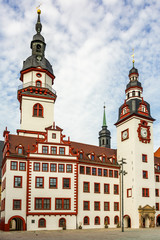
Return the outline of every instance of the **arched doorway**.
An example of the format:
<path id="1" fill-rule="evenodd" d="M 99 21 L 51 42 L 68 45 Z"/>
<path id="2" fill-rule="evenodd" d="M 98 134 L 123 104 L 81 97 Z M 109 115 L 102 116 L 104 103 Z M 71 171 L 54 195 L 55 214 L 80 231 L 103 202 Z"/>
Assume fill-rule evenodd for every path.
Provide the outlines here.
<path id="1" fill-rule="evenodd" d="M 159 227 L 160 227 L 160 213 L 157 217 L 156 226 Z"/>
<path id="2" fill-rule="evenodd" d="M 131 219 L 129 215 L 125 215 L 124 218 L 124 227 L 127 228 L 131 228 Z"/>
<path id="3" fill-rule="evenodd" d="M 21 216 L 14 216 L 10 218 L 8 222 L 9 230 L 11 231 L 15 231 L 13 230 L 18 231 L 26 230 L 25 221 Z"/>
<path id="4" fill-rule="evenodd" d="M 147 216 L 146 214 L 143 218 L 143 222 L 142 220 L 143 224 L 144 229 L 145 228 L 149 228 L 150 222 L 148 214 Z"/>

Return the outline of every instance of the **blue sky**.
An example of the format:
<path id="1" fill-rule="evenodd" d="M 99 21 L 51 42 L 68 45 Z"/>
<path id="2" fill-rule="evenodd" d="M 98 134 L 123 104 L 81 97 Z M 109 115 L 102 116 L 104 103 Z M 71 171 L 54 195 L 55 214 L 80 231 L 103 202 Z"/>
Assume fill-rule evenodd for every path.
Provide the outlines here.
<path id="1" fill-rule="evenodd" d="M 98 133 L 101 129 L 103 117 L 103 104 L 106 103 L 106 110 L 107 124 L 112 136 L 112 147 L 116 149 L 116 128 L 113 124 L 117 121 L 118 115 L 118 108 L 124 102 L 126 85 L 129 81 L 128 74 L 132 66 L 132 61 L 131 56 L 133 47 L 135 50 L 135 66 L 139 71 L 139 79 L 143 87 L 143 94 L 144 100 L 150 103 L 152 117 L 156 119 L 154 126 L 154 145 L 155 151 L 160 145 L 160 96 L 159 92 L 160 86 L 160 1 L 156 0 L 135 0 L 131 1 L 117 0 L 104 0 L 100 1 L 80 0 L 49 0 L 35 1 L 29 0 L 25 1 L 21 0 L 4 1 L 0 0 L 0 7 L 1 11 L 0 20 L 0 99 L 1 104 L 0 111 L 1 120 L 0 129 L 0 139 L 3 139 L 3 131 L 6 125 L 11 133 L 15 133 L 20 128 L 19 119 L 19 103 L 17 99 L 17 89 L 20 84 L 19 75 L 24 60 L 31 55 L 30 43 L 35 32 L 35 24 L 37 19 L 36 8 L 41 2 L 41 10 L 42 34 L 45 38 L 47 44 L 46 51 L 46 57 L 52 65 L 56 78 L 53 87 L 57 92 L 57 100 L 55 104 L 55 121 L 57 125 L 64 129 L 64 134 L 71 137 L 71 140 L 81 142 L 98 145 Z"/>

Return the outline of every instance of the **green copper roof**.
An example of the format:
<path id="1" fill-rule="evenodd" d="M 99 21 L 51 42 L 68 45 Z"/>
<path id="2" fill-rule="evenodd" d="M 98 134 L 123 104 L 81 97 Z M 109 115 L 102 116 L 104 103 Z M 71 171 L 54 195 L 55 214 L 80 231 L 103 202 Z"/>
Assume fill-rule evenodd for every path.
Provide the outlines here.
<path id="1" fill-rule="evenodd" d="M 105 111 L 105 107 L 104 105 L 104 109 L 103 120 L 103 126 L 106 126 L 106 116 Z"/>

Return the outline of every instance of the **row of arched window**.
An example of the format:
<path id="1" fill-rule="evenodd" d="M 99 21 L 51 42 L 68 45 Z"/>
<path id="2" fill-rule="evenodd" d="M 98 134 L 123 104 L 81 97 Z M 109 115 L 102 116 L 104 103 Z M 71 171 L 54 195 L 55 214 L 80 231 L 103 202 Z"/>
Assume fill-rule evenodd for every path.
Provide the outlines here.
<path id="1" fill-rule="evenodd" d="M 129 99 L 129 97 L 134 97 L 136 95 L 136 91 L 132 91 L 132 92 L 127 94 L 127 98 Z M 138 95 L 136 96 L 141 97 L 141 95 L 140 91 L 138 91 Z"/>
<path id="2" fill-rule="evenodd" d="M 86 225 L 90 225 L 90 218 L 87 216 L 85 216 L 83 220 L 83 224 Z M 94 224 L 96 225 L 100 225 L 100 217 L 98 216 L 97 215 L 94 219 Z M 109 225 L 110 223 L 110 219 L 107 215 L 104 219 L 104 224 L 105 224 Z M 120 217 L 116 216 L 114 218 L 114 224 L 118 224 L 119 222 L 119 218 Z"/>
<path id="3" fill-rule="evenodd" d="M 40 218 L 38 222 L 38 227 L 46 227 L 46 219 L 42 218 Z M 59 221 L 59 227 L 66 227 L 66 219 L 64 218 L 60 218 Z M 87 216 L 85 216 L 83 220 L 83 224 L 86 225 L 90 225 L 90 218 Z M 98 216 L 96 216 L 94 220 L 94 224 L 96 225 L 100 225 L 100 217 Z M 110 225 L 110 219 L 107 215 L 104 219 L 104 225 Z M 119 224 L 119 218 L 120 217 L 116 216 L 114 218 L 114 224 L 117 224 L 115 225 Z"/>

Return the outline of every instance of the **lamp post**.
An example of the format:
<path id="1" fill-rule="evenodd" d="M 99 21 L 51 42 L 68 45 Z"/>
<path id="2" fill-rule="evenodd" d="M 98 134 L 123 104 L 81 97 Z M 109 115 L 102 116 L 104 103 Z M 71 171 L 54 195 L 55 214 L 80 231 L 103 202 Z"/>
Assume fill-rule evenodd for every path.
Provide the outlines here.
<path id="1" fill-rule="evenodd" d="M 122 208 L 122 232 L 124 232 L 124 183 L 123 176 L 127 174 L 127 173 L 125 170 L 124 172 L 123 165 L 127 163 L 123 160 L 127 160 L 124 158 L 122 158 L 122 159 L 118 161 L 120 166 L 121 166 L 121 171 L 120 169 L 119 176 L 121 173 L 122 177 L 121 186 L 122 195 L 121 193 Z"/>

